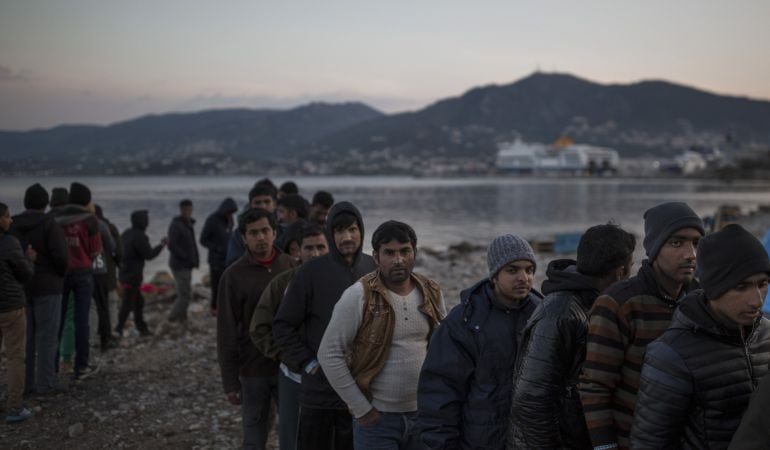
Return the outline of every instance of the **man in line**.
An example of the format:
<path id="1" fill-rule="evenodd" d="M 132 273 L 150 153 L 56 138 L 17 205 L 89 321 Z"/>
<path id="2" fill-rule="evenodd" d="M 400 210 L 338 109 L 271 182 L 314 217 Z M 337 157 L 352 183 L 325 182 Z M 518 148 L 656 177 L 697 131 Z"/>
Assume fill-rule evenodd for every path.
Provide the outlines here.
<path id="1" fill-rule="evenodd" d="M 61 295 L 63 288 L 63 279 L 68 266 L 68 246 L 61 228 L 51 216 L 45 213 L 48 202 L 48 192 L 37 182 L 26 190 L 24 200 L 26 211 L 13 217 L 11 232 L 22 244 L 22 249 L 30 244 L 37 254 L 35 261 L 34 274 L 25 286 L 27 300 L 26 383 L 26 391 L 44 394 L 61 388 L 57 382 L 55 363 L 57 351 L 59 326 L 61 319 Z"/>
<path id="2" fill-rule="evenodd" d="M 280 363 L 278 377 L 279 405 L 278 409 L 279 421 L 279 442 L 281 450 L 296 450 L 299 405 L 299 392 L 301 380 L 301 368 L 287 366 L 284 362 L 280 362 L 280 352 L 275 344 L 272 334 L 272 325 L 274 317 L 287 288 L 300 266 L 277 275 L 263 292 L 252 317 L 249 329 L 252 341 L 257 348 L 265 355 Z M 321 229 L 315 225 L 307 224 L 301 231 L 297 239 L 300 260 L 303 265 L 313 259 L 327 254 L 329 250 L 327 240 Z"/>
<path id="3" fill-rule="evenodd" d="M 23 253 L 19 240 L 8 233 L 12 220 L 8 206 L 0 202 L 0 346 L 4 342 L 7 359 L 7 390 L 8 388 L 6 422 L 11 423 L 21 422 L 33 416 L 32 412 L 22 405 L 25 379 L 25 352 L 26 332 L 25 297 L 23 284 L 31 278 L 34 272 L 33 262 L 36 258 L 36 253 L 30 244 Z"/>
<path id="4" fill-rule="evenodd" d="M 281 352 L 281 359 L 287 366 L 300 368 L 302 372 L 298 448 L 307 450 L 352 449 L 352 419 L 346 405 L 339 397 L 329 384 L 317 361 L 317 352 L 335 305 L 344 291 L 364 275 L 374 270 L 376 266 L 372 257 L 362 253 L 363 220 L 357 208 L 349 202 L 340 202 L 332 208 L 326 230 L 328 240 L 333 243 L 328 254 L 304 264 L 295 275 L 277 311 L 273 325 L 274 339 Z"/>
<path id="5" fill-rule="evenodd" d="M 184 199 L 179 203 L 180 215 L 174 218 L 169 226 L 168 233 L 169 265 L 176 284 L 177 296 L 168 317 L 169 322 L 187 323 L 187 310 L 191 299 L 192 281 L 192 270 L 199 266 L 199 256 L 195 236 L 194 225 L 196 221 L 192 218 L 193 204 L 189 199 Z"/>
<path id="6" fill-rule="evenodd" d="M 200 236 L 200 243 L 208 249 L 208 257 L 211 291 L 210 308 L 212 315 L 216 315 L 218 287 L 222 274 L 226 268 L 226 258 L 228 242 L 234 226 L 233 215 L 237 210 L 237 206 L 234 200 L 228 197 L 223 201 L 215 212 L 208 216 L 205 223 Z"/>
<path id="7" fill-rule="evenodd" d="M 770 277 L 770 260 L 760 241 L 739 225 L 731 224 L 701 240 L 697 259 L 702 291 L 694 292 L 681 301 L 668 329 L 648 347 L 642 372 L 638 398 L 631 434 L 631 447 L 641 449 L 715 449 L 728 447 L 760 379 L 767 373 L 770 360 L 770 321 L 761 315 Z"/>
<path id="8" fill-rule="evenodd" d="M 102 219 L 102 211 L 99 205 L 95 205 L 95 214 L 98 221 L 99 231 L 102 242 L 102 250 L 98 256 L 94 258 L 93 267 L 94 292 L 93 295 L 94 306 L 96 310 L 98 323 L 97 330 L 100 341 L 100 348 L 102 352 L 107 350 L 116 346 L 112 333 L 112 329 L 110 324 L 109 305 L 109 273 L 108 260 L 118 258 L 123 249 L 117 250 L 117 243 L 112 234 L 108 223 Z"/>
<path id="9" fill-rule="evenodd" d="M 542 286 L 545 299 L 535 310 L 523 334 L 514 378 L 509 447 L 522 449 L 539 448 L 559 448 L 590 449 L 591 445 L 577 389 L 578 377 L 585 357 L 588 326 L 588 313 L 598 295 L 616 281 L 627 278 L 631 266 L 636 240 L 633 235 L 612 224 L 592 226 L 581 236 L 577 251 L 577 260 L 563 259 L 551 261 L 548 266 L 547 277 Z"/>
<path id="10" fill-rule="evenodd" d="M 279 232 L 276 241 L 276 246 L 281 249 L 285 248 L 292 238 L 288 232 L 289 228 L 294 224 L 300 221 L 305 221 L 308 216 L 308 208 L 307 201 L 301 196 L 297 194 L 289 194 L 284 196 L 277 201 L 277 205 L 276 214 L 279 228 Z"/>
<path id="11" fill-rule="evenodd" d="M 615 284 L 596 300 L 590 314 L 586 358 L 578 386 L 593 447 L 628 448 L 631 425 L 635 407 L 641 367 L 647 344 L 662 334 L 668 326 L 680 299 L 696 287 L 694 280 L 697 245 L 704 233 L 702 221 L 686 204 L 678 202 L 659 204 L 645 212 L 645 237 L 643 243 L 647 256 L 636 276 Z"/>
<path id="12" fill-rule="evenodd" d="M 101 255 L 104 259 L 105 267 L 104 274 L 95 274 L 96 293 L 100 291 L 106 293 L 102 301 L 98 300 L 99 326 L 101 338 L 101 350 L 104 351 L 117 346 L 113 331 L 112 322 L 116 324 L 119 304 L 119 299 L 117 277 L 118 266 L 122 261 L 123 246 L 120 237 L 120 233 L 115 225 L 104 216 L 101 206 L 95 205 L 96 215 L 100 222 L 100 234 L 102 225 L 106 226 L 106 230 L 115 244 L 112 251 L 103 251 Z"/>
<path id="13" fill-rule="evenodd" d="M 56 219 L 63 229 L 68 246 L 68 269 L 63 281 L 62 314 L 59 335 L 61 341 L 67 306 L 72 292 L 74 300 L 75 350 L 74 378 L 78 380 L 88 377 L 97 371 L 98 367 L 89 364 L 90 340 L 90 306 L 94 288 L 93 275 L 93 262 L 102 250 L 102 244 L 97 217 L 93 214 L 94 210 L 89 187 L 74 181 L 69 188 L 69 204 L 57 213 Z"/>
<path id="14" fill-rule="evenodd" d="M 329 192 L 323 191 L 317 191 L 314 195 L 310 207 L 309 216 L 309 220 L 316 223 L 321 227 L 325 227 L 328 213 L 334 203 L 334 198 Z"/>
<path id="15" fill-rule="evenodd" d="M 536 266 L 535 255 L 529 243 L 521 237 L 508 234 L 496 237 L 489 246 L 487 253 L 489 276 L 461 293 L 461 303 L 454 308 L 433 334 L 419 380 L 417 429 L 421 432 L 422 445 L 429 449 L 463 448 L 505 449 L 510 416 L 512 383 L 519 339 L 527 321 L 543 297 L 532 288 Z"/>
<path id="16" fill-rule="evenodd" d="M 318 352 L 319 361 L 331 385 L 347 405 L 355 420 L 353 427 L 355 449 L 384 448 L 418 449 L 419 443 L 414 425 L 417 408 L 417 387 L 420 370 L 426 355 L 428 340 L 446 313 L 440 287 L 436 282 L 414 272 L 417 239 L 414 231 L 407 223 L 388 221 L 379 226 L 372 236 L 373 255 L 378 269 L 365 276 L 346 290 L 336 305 Z"/>
<path id="17" fill-rule="evenodd" d="M 121 337 L 128 316 L 133 312 L 134 325 L 141 336 L 149 336 L 153 335 L 143 317 L 144 300 L 141 290 L 145 261 L 153 259 L 158 256 L 168 242 L 165 236 L 157 246 L 151 247 L 146 231 L 149 224 L 149 216 L 147 210 L 138 210 L 131 213 L 131 227 L 122 234 L 121 238 L 123 245 L 123 254 L 124 260 L 119 272 L 119 281 L 123 286 L 123 297 L 116 327 L 116 331 Z"/>
<path id="18" fill-rule="evenodd" d="M 275 198 L 277 190 L 273 184 L 267 180 L 260 180 L 250 191 L 248 195 L 249 201 L 249 209 L 254 208 L 263 209 L 274 215 L 275 209 Z M 228 266 L 241 257 L 245 251 L 244 243 L 241 233 L 236 228 L 232 233 L 228 242 L 226 253 L 226 266 Z"/>
<path id="19" fill-rule="evenodd" d="M 277 251 L 273 246 L 276 224 L 273 214 L 263 209 L 252 209 L 245 212 L 239 220 L 239 228 L 248 250 L 224 272 L 220 283 L 219 302 L 217 316 L 217 352 L 225 395 L 232 405 L 242 405 L 243 449 L 265 449 L 269 428 L 271 401 L 277 401 L 277 363 L 264 355 L 251 342 L 249 336 L 249 323 L 261 295 L 275 275 L 291 269 L 295 264 L 293 258 Z"/>

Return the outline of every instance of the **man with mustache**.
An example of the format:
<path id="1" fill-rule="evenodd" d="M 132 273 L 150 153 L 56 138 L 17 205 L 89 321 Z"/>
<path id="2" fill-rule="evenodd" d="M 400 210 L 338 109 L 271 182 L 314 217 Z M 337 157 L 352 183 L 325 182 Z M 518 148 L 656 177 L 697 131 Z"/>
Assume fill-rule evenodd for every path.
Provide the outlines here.
<path id="1" fill-rule="evenodd" d="M 433 333 L 419 379 L 417 428 L 421 433 L 422 448 L 437 449 L 475 448 L 504 449 L 509 424 L 514 367 L 520 337 L 527 321 L 542 299 L 541 295 L 532 289 L 536 265 L 535 254 L 526 239 L 512 235 L 501 235 L 492 240 L 487 252 L 489 277 L 461 293 L 461 301 Z"/>
<path id="2" fill-rule="evenodd" d="M 683 299 L 669 327 L 663 335 L 649 345 L 641 375 L 641 382 L 631 435 L 631 447 L 639 449 L 710 449 L 727 448 L 739 424 L 760 379 L 767 373 L 770 360 L 770 321 L 761 315 L 770 277 L 770 260 L 762 244 L 740 225 L 732 224 L 700 241 L 698 264 L 702 288 Z"/>
<path id="3" fill-rule="evenodd" d="M 641 368 L 647 344 L 658 337 L 666 330 L 680 300 L 697 287 L 694 281 L 696 256 L 699 239 L 705 234 L 702 221 L 687 204 L 679 202 L 668 202 L 653 207 L 644 212 L 645 236 L 643 243 L 647 256 L 636 276 L 614 284 L 596 299 L 590 313 L 586 357 L 578 387 L 592 444 L 595 449 L 628 448 L 630 430 L 634 412 Z"/>
<path id="4" fill-rule="evenodd" d="M 440 286 L 434 281 L 414 272 L 417 235 L 408 224 L 391 220 L 380 225 L 372 236 L 373 255 L 378 269 L 363 277 L 344 292 L 335 307 L 318 352 L 319 361 L 326 374 L 330 384 L 347 405 L 355 419 L 353 425 L 354 445 L 356 449 L 386 448 L 401 449 L 414 449 L 419 448 L 414 426 L 417 408 L 417 388 L 419 373 L 427 351 L 428 339 L 446 313 Z"/>
<path id="5" fill-rule="evenodd" d="M 300 391 L 300 407 L 298 449 L 318 450 L 331 449 L 348 449 L 353 447 L 352 419 L 347 406 L 329 384 L 324 372 L 319 366 L 317 355 L 321 340 L 329 322 L 335 305 L 344 291 L 363 276 L 377 268 L 374 259 L 362 253 L 363 221 L 357 208 L 349 202 L 339 202 L 330 210 L 326 229 L 327 239 L 332 244 L 327 254 L 302 265 L 292 280 L 277 311 L 273 324 L 273 335 L 280 352 L 280 358 L 287 366 L 300 368 L 302 372 Z"/>

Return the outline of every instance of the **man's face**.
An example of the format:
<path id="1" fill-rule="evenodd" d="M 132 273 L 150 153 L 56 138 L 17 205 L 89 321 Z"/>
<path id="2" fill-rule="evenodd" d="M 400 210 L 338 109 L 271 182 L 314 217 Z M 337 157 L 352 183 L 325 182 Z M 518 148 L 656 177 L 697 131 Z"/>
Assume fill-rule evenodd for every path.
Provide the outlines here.
<path id="1" fill-rule="evenodd" d="M 277 218 L 279 222 L 284 223 L 290 225 L 296 222 L 298 218 L 297 212 L 293 209 L 282 206 L 277 206 Z"/>
<path id="2" fill-rule="evenodd" d="M 275 232 L 271 227 L 267 218 L 264 217 L 256 221 L 247 224 L 244 235 L 244 239 L 248 249 L 252 255 L 259 259 L 265 259 L 269 258 L 272 252 L 272 248 L 275 237 Z"/>
<path id="3" fill-rule="evenodd" d="M 711 307 L 725 322 L 738 326 L 750 326 L 762 315 L 762 307 L 768 291 L 768 281 L 770 278 L 767 273 L 757 273 L 745 279 L 735 287 L 728 291 L 718 298 L 710 301 L 709 303 Z"/>
<path id="4" fill-rule="evenodd" d="M 327 254 L 329 250 L 326 238 L 322 233 L 321 235 L 309 236 L 302 239 L 299 254 L 300 260 L 304 263 L 323 255 Z"/>
<path id="5" fill-rule="evenodd" d="M 534 280 L 535 267 L 532 262 L 525 260 L 519 260 L 506 264 L 493 279 L 495 289 L 495 293 L 500 299 L 511 301 L 520 301 L 526 299 L 531 290 Z"/>
<path id="6" fill-rule="evenodd" d="M 259 195 L 252 198 L 250 205 L 253 208 L 259 208 L 264 209 L 272 213 L 275 209 L 275 205 L 272 196 L 268 195 Z"/>
<path id="7" fill-rule="evenodd" d="M 361 246 L 361 232 L 356 222 L 346 227 L 342 227 L 334 229 L 334 236 L 335 246 L 343 257 L 353 256 Z"/>
<path id="8" fill-rule="evenodd" d="M 321 226 L 325 226 L 327 216 L 328 216 L 329 209 L 321 205 L 317 204 L 312 204 L 310 210 L 309 214 L 309 219 L 313 222 Z"/>
<path id="9" fill-rule="evenodd" d="M 374 252 L 373 256 L 381 275 L 386 282 L 394 284 L 401 283 L 409 279 L 413 270 L 415 263 L 415 252 L 410 242 L 402 243 L 396 240 L 392 240 L 381 245 L 378 251 Z"/>
<path id="10" fill-rule="evenodd" d="M 0 218 L 0 230 L 5 231 L 7 231 L 10 227 L 13 221 L 10 214 L 10 210 L 8 208 Z"/>
<path id="11" fill-rule="evenodd" d="M 702 236 L 698 230 L 693 228 L 683 228 L 673 233 L 661 248 L 653 263 L 653 267 L 656 267 L 660 273 L 678 284 L 683 285 L 690 283 L 694 277 L 698 242 Z"/>
<path id="12" fill-rule="evenodd" d="M 183 219 L 188 220 L 192 219 L 193 208 L 191 205 L 189 206 L 181 206 L 180 209 L 180 215 Z"/>

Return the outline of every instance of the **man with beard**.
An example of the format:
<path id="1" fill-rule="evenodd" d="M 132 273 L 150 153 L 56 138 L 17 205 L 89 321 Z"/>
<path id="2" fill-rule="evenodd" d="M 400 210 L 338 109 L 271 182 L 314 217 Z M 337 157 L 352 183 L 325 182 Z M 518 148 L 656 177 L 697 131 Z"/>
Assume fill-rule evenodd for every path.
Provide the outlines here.
<path id="1" fill-rule="evenodd" d="M 487 251 L 489 276 L 461 293 L 461 303 L 454 308 L 433 334 L 419 379 L 417 424 L 424 448 L 435 449 L 475 448 L 504 449 L 509 423 L 514 365 L 516 360 L 519 339 L 528 319 L 542 299 L 541 295 L 532 289 L 536 265 L 534 251 L 526 240 L 513 234 L 495 237 Z"/>
<path id="2" fill-rule="evenodd" d="M 320 368 L 316 356 L 321 340 L 329 322 L 335 305 L 344 291 L 363 276 L 376 268 L 373 258 L 362 253 L 363 220 L 357 208 L 349 202 L 340 202 L 334 206 L 330 212 L 326 230 L 328 242 L 332 243 L 328 254 L 305 263 L 297 272 L 289 286 L 276 314 L 273 324 L 273 335 L 281 353 L 280 359 L 288 365 L 302 369 L 298 448 L 312 450 L 334 449 L 339 450 L 352 448 L 352 419 L 347 407 L 329 384 L 324 373 Z"/>
<path id="3" fill-rule="evenodd" d="M 318 352 L 319 361 L 332 387 L 347 405 L 354 417 L 354 445 L 356 449 L 383 448 L 419 449 L 414 426 L 417 408 L 417 386 L 420 370 L 426 354 L 428 341 L 433 331 L 445 315 L 445 307 L 439 284 L 413 271 L 416 254 L 416 234 L 410 226 L 401 222 L 389 221 L 382 224 L 374 233 L 372 239 L 373 255 L 378 267 L 376 271 L 366 275 L 346 290 L 336 305 Z"/>
<path id="4" fill-rule="evenodd" d="M 271 402 L 277 399 L 277 382 L 278 364 L 258 350 L 249 339 L 249 324 L 261 295 L 275 275 L 291 269 L 295 264 L 294 259 L 276 250 L 273 245 L 275 237 L 276 223 L 272 213 L 263 209 L 250 209 L 241 216 L 238 228 L 246 245 L 246 252 L 225 271 L 220 282 L 217 316 L 217 352 L 225 395 L 232 405 L 242 405 L 243 449 L 265 449 L 269 429 Z"/>
<path id="5" fill-rule="evenodd" d="M 647 256 L 636 276 L 615 284 L 596 300 L 590 314 L 586 358 L 578 387 L 593 448 L 628 448 L 630 431 L 635 407 L 641 369 L 647 344 L 658 337 L 666 330 L 680 300 L 697 287 L 694 280 L 698 242 L 704 234 L 702 221 L 687 204 L 679 202 L 670 202 L 655 206 L 644 212 L 645 236 L 643 243 Z"/>

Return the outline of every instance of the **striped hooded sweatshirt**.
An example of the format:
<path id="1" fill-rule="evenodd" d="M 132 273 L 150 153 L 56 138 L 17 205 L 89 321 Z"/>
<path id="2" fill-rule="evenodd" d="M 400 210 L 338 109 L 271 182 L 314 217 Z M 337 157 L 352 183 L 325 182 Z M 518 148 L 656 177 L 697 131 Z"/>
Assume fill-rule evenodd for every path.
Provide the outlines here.
<path id="1" fill-rule="evenodd" d="M 578 387 L 593 448 L 628 448 L 631 428 L 642 366 L 647 345 L 661 335 L 668 328 L 679 299 L 697 287 L 696 283 L 683 287 L 677 300 L 667 295 L 658 284 L 651 263 L 645 260 L 636 276 L 615 284 L 598 297 L 590 311 L 586 358 Z"/>

